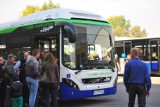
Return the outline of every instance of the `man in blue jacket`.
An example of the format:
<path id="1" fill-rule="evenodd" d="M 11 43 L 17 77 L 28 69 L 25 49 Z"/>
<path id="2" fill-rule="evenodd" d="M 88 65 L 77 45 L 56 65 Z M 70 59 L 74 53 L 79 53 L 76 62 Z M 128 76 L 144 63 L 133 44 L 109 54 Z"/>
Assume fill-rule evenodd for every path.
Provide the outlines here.
<path id="1" fill-rule="evenodd" d="M 149 97 L 150 93 L 151 85 L 151 81 L 150 76 L 147 65 L 138 58 L 139 54 L 139 50 L 136 48 L 132 48 L 130 54 L 132 59 L 128 62 L 126 63 L 125 67 L 124 78 L 124 82 L 126 89 L 127 93 L 128 91 L 129 97 L 129 102 L 128 107 L 134 107 L 136 95 L 138 96 L 138 107 L 145 107 L 146 105 L 146 96 Z"/>

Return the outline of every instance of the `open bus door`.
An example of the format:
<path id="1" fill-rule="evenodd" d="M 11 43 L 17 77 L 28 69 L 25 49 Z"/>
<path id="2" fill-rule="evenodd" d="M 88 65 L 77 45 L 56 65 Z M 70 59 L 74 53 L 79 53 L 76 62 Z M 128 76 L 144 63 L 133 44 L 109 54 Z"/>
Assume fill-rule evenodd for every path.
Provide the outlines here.
<path id="1" fill-rule="evenodd" d="M 121 54 L 126 54 L 126 55 L 130 54 L 130 51 L 132 47 L 132 42 L 130 41 L 125 41 L 121 42 L 116 42 L 115 47 L 116 45 L 116 53 L 117 53 L 119 58 L 123 55 Z"/>
<path id="2" fill-rule="evenodd" d="M 58 50 L 57 39 L 55 36 L 51 35 L 49 36 L 50 35 L 41 36 L 43 35 L 39 36 L 36 36 L 34 39 L 34 48 L 39 49 L 41 53 L 41 58 L 42 56 L 45 52 L 52 52 L 56 58 L 57 56 L 58 58 Z"/>
<path id="3" fill-rule="evenodd" d="M 126 63 L 126 58 L 124 58 L 122 54 L 126 54 L 124 55 L 126 56 L 130 54 L 130 51 L 132 47 L 132 42 L 130 41 L 124 41 L 122 42 L 116 42 L 116 48 L 117 54 L 119 58 L 119 64 L 120 68 L 118 68 L 119 70 L 120 71 L 117 73 L 122 74 L 124 73 L 124 67 Z"/>
<path id="4" fill-rule="evenodd" d="M 124 48 L 124 53 L 127 55 L 131 54 L 130 53 L 130 51 L 132 47 L 132 42 L 130 41 L 126 41 L 124 42 L 124 46 L 123 50 Z"/>
<path id="5" fill-rule="evenodd" d="M 59 42 L 58 38 L 59 39 L 57 36 L 53 36 L 53 34 L 48 34 L 46 35 L 39 35 L 41 36 L 37 35 L 39 36 L 36 35 L 34 38 L 34 49 L 39 49 L 40 51 L 40 55 L 39 62 L 42 63 L 45 59 L 46 56 L 48 52 L 51 52 L 55 58 L 59 59 L 59 49 L 58 45 L 59 47 L 58 42 Z M 59 60 L 57 60 L 57 64 L 59 65 Z"/>
<path id="6" fill-rule="evenodd" d="M 130 51 L 132 47 L 132 42 L 130 41 L 124 41 L 123 44 L 123 53 L 121 54 L 125 54 L 126 58 L 123 57 L 123 55 L 121 56 L 120 61 L 121 73 L 124 74 L 124 68 L 127 60 L 127 56 L 130 55 Z"/>
<path id="7" fill-rule="evenodd" d="M 153 74 L 157 74 L 159 71 L 160 70 L 159 67 L 160 63 L 159 65 L 160 58 L 159 55 L 160 51 L 159 53 L 160 49 L 160 44 L 159 40 L 154 40 L 156 39 L 152 40 L 149 40 L 149 52 L 150 66 L 150 72 Z"/>

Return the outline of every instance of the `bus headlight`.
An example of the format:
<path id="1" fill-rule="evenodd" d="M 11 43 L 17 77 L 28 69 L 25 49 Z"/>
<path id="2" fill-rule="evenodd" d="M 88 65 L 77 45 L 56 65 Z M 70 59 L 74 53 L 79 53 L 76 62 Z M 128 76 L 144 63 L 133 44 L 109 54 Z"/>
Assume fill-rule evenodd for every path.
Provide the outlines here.
<path id="1" fill-rule="evenodd" d="M 79 88 L 77 84 L 71 80 L 69 79 L 64 78 L 62 79 L 63 83 L 72 88 L 75 90 L 79 90 Z"/>

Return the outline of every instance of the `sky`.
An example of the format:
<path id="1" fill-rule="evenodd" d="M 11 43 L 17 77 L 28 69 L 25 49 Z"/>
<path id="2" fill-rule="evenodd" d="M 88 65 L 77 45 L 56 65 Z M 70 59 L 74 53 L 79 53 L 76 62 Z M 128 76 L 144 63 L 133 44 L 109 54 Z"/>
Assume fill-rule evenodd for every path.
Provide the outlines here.
<path id="1" fill-rule="evenodd" d="M 160 0 L 54 0 L 52 1 L 56 4 L 57 3 L 59 4 L 61 8 L 65 8 L 83 10 L 93 12 L 101 15 L 106 18 L 110 17 L 111 16 L 124 15 L 126 19 L 130 20 L 132 26 L 139 25 L 147 30 L 149 36 L 151 37 L 160 36 L 160 20 L 159 22 L 160 16 L 160 11 L 159 13 L 160 8 L 159 3 L 160 5 Z M 24 10 L 27 5 L 37 5 L 41 6 L 45 1 L 47 2 L 48 0 L 0 0 L 0 24 L 3 23 L 15 20 L 17 20 L 20 16 L 21 15 L 23 8 Z"/>

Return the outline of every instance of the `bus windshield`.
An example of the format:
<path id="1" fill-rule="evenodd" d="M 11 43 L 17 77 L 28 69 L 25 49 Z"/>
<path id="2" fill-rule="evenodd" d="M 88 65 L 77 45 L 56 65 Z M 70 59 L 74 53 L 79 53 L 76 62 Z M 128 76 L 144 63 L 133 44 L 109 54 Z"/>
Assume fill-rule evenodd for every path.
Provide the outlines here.
<path id="1" fill-rule="evenodd" d="M 95 25 L 91 25 L 75 24 L 78 30 L 78 35 L 76 38 L 76 42 L 74 43 L 69 43 L 68 38 L 64 36 L 63 35 L 64 39 L 63 38 L 64 43 L 63 62 L 65 66 L 71 69 L 108 69 L 109 64 L 113 61 L 112 56 L 113 49 L 112 44 L 113 44 L 109 33 L 107 30 L 107 27 Z"/>

